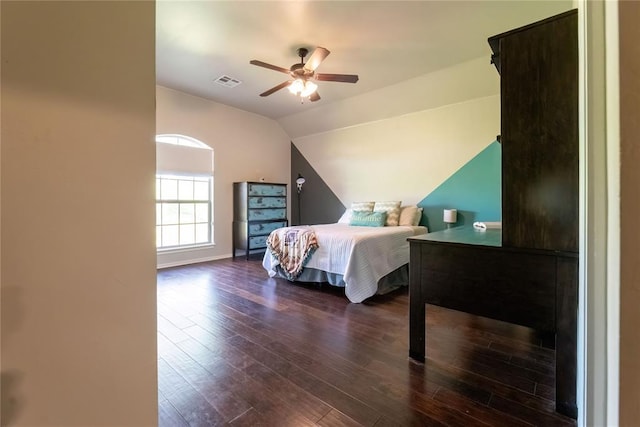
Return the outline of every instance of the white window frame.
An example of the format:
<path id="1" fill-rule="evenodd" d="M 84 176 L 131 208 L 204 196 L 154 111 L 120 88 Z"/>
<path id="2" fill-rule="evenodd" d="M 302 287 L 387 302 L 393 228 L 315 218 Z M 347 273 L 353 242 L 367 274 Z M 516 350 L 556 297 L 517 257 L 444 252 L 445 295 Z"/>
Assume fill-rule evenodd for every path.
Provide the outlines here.
<path id="1" fill-rule="evenodd" d="M 189 175 L 156 174 L 156 247 L 158 251 L 181 249 L 213 245 L 212 198 L 212 177 L 208 177 Z M 176 181 L 175 197 L 163 197 L 161 190 L 163 181 Z M 176 232 L 177 244 L 169 244 L 163 245 L 164 231 L 169 227 L 174 228 Z M 200 192 L 208 194 L 206 198 L 198 198 L 194 196 L 196 183 L 207 183 L 206 191 Z M 186 184 L 191 183 L 192 197 L 185 197 L 180 195 L 180 188 L 182 183 Z M 186 243 L 180 243 L 186 228 L 192 226 L 193 240 Z M 206 206 L 206 221 L 198 221 L 198 206 Z M 197 228 L 206 224 L 206 240 L 198 240 Z M 164 218 L 170 214 L 165 207 L 177 205 L 177 211 L 172 216 L 176 219 L 172 220 Z M 183 218 L 188 215 L 186 206 L 193 205 L 191 218 Z"/>
<path id="2" fill-rule="evenodd" d="M 200 248 L 214 245 L 213 206 L 213 175 L 204 175 L 200 164 L 200 170 L 196 169 L 199 173 L 191 173 L 184 164 L 178 165 L 177 170 L 173 170 L 173 165 L 169 164 L 170 170 L 164 170 L 164 167 L 156 172 L 156 248 L 158 252 L 173 252 Z M 158 143 L 201 149 L 212 150 L 208 145 L 191 137 L 177 134 L 163 134 L 155 136 Z M 162 193 L 160 183 L 170 181 L 175 181 L 175 190 Z M 168 243 L 163 235 L 170 226 L 176 234 L 176 240 Z M 198 206 L 206 205 L 206 221 L 201 221 L 196 214 Z M 198 183 L 207 182 L 206 200 L 202 189 L 196 196 L 195 191 Z M 180 243 L 182 234 L 188 230 L 189 233 L 195 233 L 188 243 Z M 204 234 L 202 228 L 206 223 L 206 242 L 203 238 L 198 241 L 197 237 Z M 190 187 L 191 195 L 180 194 L 179 187 L 183 191 Z M 171 205 L 177 205 L 177 211 L 172 212 L 167 207 Z M 200 234 L 195 230 L 200 228 Z M 171 220 L 166 219 L 170 214 Z M 204 213 L 200 211 L 200 218 Z M 192 205 L 191 209 L 185 206 Z"/>

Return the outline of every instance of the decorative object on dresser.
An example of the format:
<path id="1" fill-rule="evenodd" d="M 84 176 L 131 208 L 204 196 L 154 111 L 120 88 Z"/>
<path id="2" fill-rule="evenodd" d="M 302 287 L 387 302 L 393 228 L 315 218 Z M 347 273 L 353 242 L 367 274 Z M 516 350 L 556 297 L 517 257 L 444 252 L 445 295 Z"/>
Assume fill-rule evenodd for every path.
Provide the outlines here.
<path id="1" fill-rule="evenodd" d="M 238 250 L 243 250 L 247 260 L 252 252 L 263 254 L 266 249 L 266 239 L 273 230 L 288 226 L 287 211 L 287 184 L 259 182 L 234 182 L 233 187 L 233 206 L 234 212 L 233 217 L 232 254 L 235 259 Z"/>
<path id="2" fill-rule="evenodd" d="M 457 222 L 457 209 L 444 209 L 443 216 L 443 222 L 446 224 L 447 228 L 450 228 L 452 223 L 453 224 Z"/>
<path id="3" fill-rule="evenodd" d="M 555 399 L 556 411 L 573 418 L 577 417 L 576 394 L 578 282 L 578 50 L 577 11 L 573 10 L 493 37 L 488 40 L 493 51 L 492 60 L 501 76 L 502 211 L 502 228 L 491 228 L 487 225 L 456 229 L 410 238 L 410 355 L 414 360 L 425 361 L 425 302 L 530 327 L 555 340 Z"/>

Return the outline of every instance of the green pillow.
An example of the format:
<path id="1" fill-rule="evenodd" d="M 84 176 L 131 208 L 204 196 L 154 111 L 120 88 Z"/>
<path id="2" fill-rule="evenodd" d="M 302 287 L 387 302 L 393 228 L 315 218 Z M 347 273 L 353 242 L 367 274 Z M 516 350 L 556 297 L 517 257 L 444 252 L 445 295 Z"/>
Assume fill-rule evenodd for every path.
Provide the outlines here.
<path id="1" fill-rule="evenodd" d="M 381 227 L 385 226 L 387 214 L 386 212 L 377 212 L 357 211 L 353 211 L 351 219 L 349 224 L 356 226 L 362 226 Z"/>

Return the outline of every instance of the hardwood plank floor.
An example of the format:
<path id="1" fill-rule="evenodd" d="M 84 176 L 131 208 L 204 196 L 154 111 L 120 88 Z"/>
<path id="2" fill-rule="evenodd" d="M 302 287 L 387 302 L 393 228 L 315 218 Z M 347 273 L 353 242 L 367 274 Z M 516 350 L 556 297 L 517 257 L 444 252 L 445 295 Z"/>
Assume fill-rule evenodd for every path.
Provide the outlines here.
<path id="1" fill-rule="evenodd" d="M 329 286 L 293 284 L 281 279 L 269 279 L 259 260 L 227 259 L 158 271 L 158 336 L 159 424 L 164 427 L 217 425 L 250 426 L 575 426 L 575 421 L 554 412 L 554 350 L 543 346 L 544 339 L 530 329 L 429 305 L 427 312 L 427 361 L 423 366 L 408 359 L 408 295 L 406 289 L 372 298 L 361 304 L 349 304 L 342 289 Z"/>

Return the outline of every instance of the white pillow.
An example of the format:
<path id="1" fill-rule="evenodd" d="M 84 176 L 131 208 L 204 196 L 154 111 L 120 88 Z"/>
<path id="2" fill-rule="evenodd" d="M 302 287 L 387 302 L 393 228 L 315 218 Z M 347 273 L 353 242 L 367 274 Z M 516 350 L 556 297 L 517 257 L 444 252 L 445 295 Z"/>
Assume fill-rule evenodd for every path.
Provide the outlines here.
<path id="1" fill-rule="evenodd" d="M 338 221 L 338 223 L 346 224 L 350 224 L 351 219 L 353 210 L 351 208 L 347 208 L 343 214 Z"/>
<path id="2" fill-rule="evenodd" d="M 417 226 L 421 220 L 422 214 L 423 209 L 416 206 L 402 206 L 401 209 L 399 219 L 399 226 Z"/>
<path id="3" fill-rule="evenodd" d="M 414 226 L 418 226 L 422 218 L 423 208 L 418 208 L 412 224 Z"/>
<path id="4" fill-rule="evenodd" d="M 385 226 L 398 226 L 399 222 L 400 211 L 401 201 L 386 201 L 380 202 L 376 201 L 374 205 L 373 212 L 386 212 L 387 214 Z"/>

